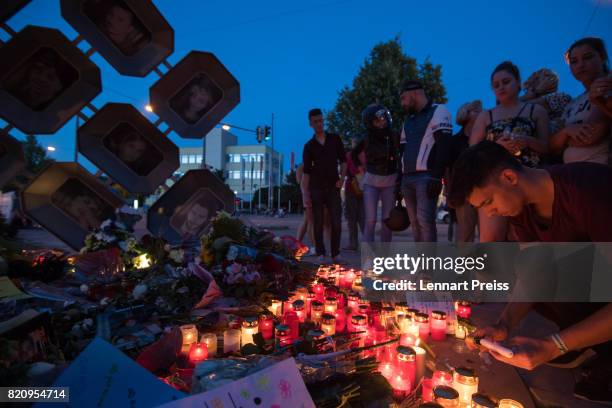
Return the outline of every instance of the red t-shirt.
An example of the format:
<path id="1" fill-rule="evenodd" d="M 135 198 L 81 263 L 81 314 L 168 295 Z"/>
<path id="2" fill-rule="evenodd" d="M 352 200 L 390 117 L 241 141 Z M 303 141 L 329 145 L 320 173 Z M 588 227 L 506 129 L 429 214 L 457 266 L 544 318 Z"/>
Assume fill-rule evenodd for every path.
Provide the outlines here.
<path id="1" fill-rule="evenodd" d="M 554 196 L 552 218 L 548 226 L 544 226 L 538 219 L 535 210 L 532 206 L 525 207 L 522 213 L 515 217 L 510 217 L 509 221 L 516 238 L 521 242 L 612 242 L 612 167 L 600 164 L 583 162 L 552 166 L 545 169 L 551 174 L 554 185 Z"/>

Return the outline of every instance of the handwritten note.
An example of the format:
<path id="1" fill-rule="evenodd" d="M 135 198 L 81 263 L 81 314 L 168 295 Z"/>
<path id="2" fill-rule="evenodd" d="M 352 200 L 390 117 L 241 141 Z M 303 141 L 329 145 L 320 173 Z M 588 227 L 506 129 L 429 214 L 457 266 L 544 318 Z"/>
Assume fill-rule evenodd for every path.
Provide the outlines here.
<path id="1" fill-rule="evenodd" d="M 70 406 L 79 407 L 150 407 L 183 398 L 185 394 L 174 389 L 161 381 L 113 346 L 100 338 L 95 338 L 88 346 L 56 381 L 53 386 L 70 387 Z M 47 405 L 38 404 L 34 407 L 46 407 Z"/>
<path id="2" fill-rule="evenodd" d="M 162 405 L 160 408 L 188 408 L 192 407 L 205 408 L 314 408 L 315 406 L 308 392 L 293 358 L 289 358 L 279 363 L 238 380 L 206 392 L 194 395 L 177 401 Z"/>

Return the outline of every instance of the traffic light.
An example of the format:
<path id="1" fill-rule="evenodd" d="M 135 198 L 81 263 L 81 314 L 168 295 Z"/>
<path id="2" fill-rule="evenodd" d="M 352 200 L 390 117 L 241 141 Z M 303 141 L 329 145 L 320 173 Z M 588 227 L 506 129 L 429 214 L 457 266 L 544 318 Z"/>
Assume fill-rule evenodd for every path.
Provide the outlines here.
<path id="1" fill-rule="evenodd" d="M 264 140 L 269 141 L 271 137 L 271 127 L 269 126 L 265 126 L 264 129 Z"/>
<path id="2" fill-rule="evenodd" d="M 264 136 L 264 129 L 258 126 L 256 129 L 256 134 L 257 142 L 261 144 Z"/>

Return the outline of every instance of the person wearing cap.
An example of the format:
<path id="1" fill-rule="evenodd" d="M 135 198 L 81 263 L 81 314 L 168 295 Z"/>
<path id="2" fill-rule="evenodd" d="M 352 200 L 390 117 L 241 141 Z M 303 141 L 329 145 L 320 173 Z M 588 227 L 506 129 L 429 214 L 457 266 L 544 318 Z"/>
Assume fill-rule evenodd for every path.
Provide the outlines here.
<path id="1" fill-rule="evenodd" d="M 400 140 L 401 161 L 400 166 L 402 175 L 401 188 L 413 230 L 415 242 L 437 242 L 437 233 L 435 215 L 438 198 L 442 188 L 441 180 L 450 159 L 450 142 L 452 135 L 452 127 L 451 114 L 444 105 L 434 104 L 427 96 L 420 81 L 408 81 L 403 86 L 400 93 L 401 105 L 407 115 L 403 124 Z"/>

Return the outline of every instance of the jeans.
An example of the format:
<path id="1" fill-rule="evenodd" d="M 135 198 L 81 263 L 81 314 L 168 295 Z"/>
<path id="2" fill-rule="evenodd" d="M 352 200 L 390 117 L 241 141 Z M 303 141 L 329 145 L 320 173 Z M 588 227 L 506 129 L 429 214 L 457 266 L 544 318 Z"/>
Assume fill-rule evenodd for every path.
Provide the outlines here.
<path id="1" fill-rule="evenodd" d="M 439 179 L 434 177 L 428 173 L 423 174 L 403 174 L 401 188 L 408 214 L 413 230 L 415 242 L 437 242 L 436 213 L 437 200 L 441 190 L 441 184 Z"/>
<path id="2" fill-rule="evenodd" d="M 392 237 L 392 231 L 383 223 L 384 219 L 388 218 L 390 212 L 393 208 L 395 203 L 395 186 L 383 187 L 377 187 L 367 184 L 364 187 L 364 193 L 363 195 L 365 214 L 364 242 L 373 242 L 374 238 L 377 219 L 378 205 L 379 200 L 382 201 L 381 222 L 381 229 L 380 242 L 390 242 Z"/>
<path id="3" fill-rule="evenodd" d="M 310 190 L 311 195 L 314 224 L 314 230 L 316 253 L 318 255 L 325 255 L 326 252 L 323 237 L 324 213 L 324 209 L 326 206 L 329 212 L 331 227 L 331 256 L 335 257 L 339 254 L 341 233 L 341 219 L 342 215 L 340 194 L 340 190 L 334 186 L 330 188 L 318 190 Z"/>
<path id="4" fill-rule="evenodd" d="M 345 203 L 346 217 L 348 226 L 349 238 L 349 247 L 353 248 L 357 248 L 358 244 L 358 226 L 362 234 L 364 233 L 364 221 L 365 217 L 364 212 L 364 203 L 363 196 L 359 196 L 350 193 L 346 193 L 345 198 Z"/>

